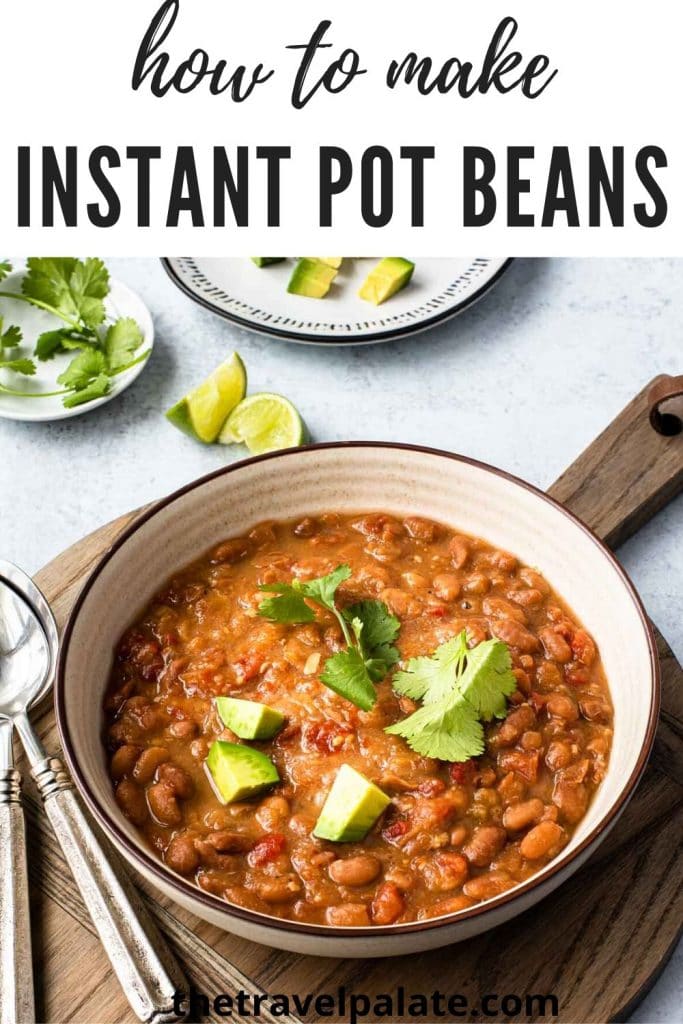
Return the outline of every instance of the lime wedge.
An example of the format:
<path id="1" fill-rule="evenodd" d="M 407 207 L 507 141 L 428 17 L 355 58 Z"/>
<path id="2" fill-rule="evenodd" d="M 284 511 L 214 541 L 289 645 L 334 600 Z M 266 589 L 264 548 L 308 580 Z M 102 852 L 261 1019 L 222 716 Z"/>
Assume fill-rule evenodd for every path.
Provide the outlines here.
<path id="1" fill-rule="evenodd" d="M 258 393 L 245 399 L 231 412 L 217 440 L 222 444 L 245 443 L 252 454 L 259 454 L 304 444 L 307 436 L 305 424 L 295 407 L 284 396 L 268 393 Z"/>
<path id="2" fill-rule="evenodd" d="M 223 363 L 199 385 L 166 412 L 167 418 L 172 424 L 192 437 L 205 443 L 211 443 L 215 441 L 228 416 L 244 397 L 247 385 L 247 376 L 245 366 L 237 353 L 233 353 L 232 357 Z"/>

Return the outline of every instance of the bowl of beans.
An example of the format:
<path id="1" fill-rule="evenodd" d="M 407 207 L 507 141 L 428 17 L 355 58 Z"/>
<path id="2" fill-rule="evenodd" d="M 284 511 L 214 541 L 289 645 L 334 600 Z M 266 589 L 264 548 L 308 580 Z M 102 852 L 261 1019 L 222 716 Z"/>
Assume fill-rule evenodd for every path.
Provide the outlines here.
<path id="1" fill-rule="evenodd" d="M 197 481 L 151 508 L 130 526 L 94 569 L 66 626 L 56 686 L 57 715 L 66 759 L 87 805 L 126 860 L 163 893 L 201 918 L 250 940 L 308 954 L 359 957 L 400 955 L 457 942 L 496 926 L 546 897 L 585 862 L 620 816 L 642 773 L 652 745 L 659 707 L 659 670 L 652 629 L 633 586 L 607 548 L 567 510 L 533 487 L 490 466 L 448 453 L 399 445 L 361 442 L 314 446 L 246 460 Z"/>

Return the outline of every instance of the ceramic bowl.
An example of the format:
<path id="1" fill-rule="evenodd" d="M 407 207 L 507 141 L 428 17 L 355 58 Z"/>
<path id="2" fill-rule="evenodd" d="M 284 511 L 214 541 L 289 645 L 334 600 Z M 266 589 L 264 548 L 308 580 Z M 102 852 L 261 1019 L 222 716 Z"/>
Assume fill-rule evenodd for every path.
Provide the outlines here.
<path id="1" fill-rule="evenodd" d="M 377 443 L 346 443 L 293 450 L 240 462 L 191 484 L 154 506 L 129 527 L 98 564 L 82 591 L 65 631 L 56 687 L 57 713 L 64 751 L 75 780 L 87 804 L 125 859 L 153 885 L 197 916 L 242 937 L 289 951 L 330 956 L 369 957 L 408 954 L 460 941 L 507 921 L 549 895 L 586 861 L 620 816 L 645 766 L 653 740 L 659 705 L 658 663 L 652 630 L 635 590 L 608 549 L 568 511 L 531 486 L 489 466 L 443 452 Z M 561 854 L 531 879 L 500 895 L 458 914 L 408 924 L 344 929 L 280 920 L 226 903 L 170 871 L 150 851 L 115 805 L 102 744 L 102 701 L 117 640 L 169 577 L 222 539 L 244 532 L 262 519 L 295 517 L 333 510 L 344 512 L 378 510 L 427 516 L 515 553 L 526 564 L 538 567 L 597 640 L 615 705 L 615 731 L 609 770 L 584 819 Z"/>

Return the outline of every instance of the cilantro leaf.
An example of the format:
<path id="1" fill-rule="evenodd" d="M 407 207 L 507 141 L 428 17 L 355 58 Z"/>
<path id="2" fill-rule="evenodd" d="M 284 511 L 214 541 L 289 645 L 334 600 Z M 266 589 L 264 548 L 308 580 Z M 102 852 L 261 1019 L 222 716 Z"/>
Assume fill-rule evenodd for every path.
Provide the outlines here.
<path id="1" fill-rule="evenodd" d="M 350 647 L 335 654 L 326 661 L 320 678 L 323 683 L 335 692 L 365 711 L 371 710 L 377 699 L 376 691 L 367 669 L 361 652 L 355 647 Z"/>
<path id="2" fill-rule="evenodd" d="M 507 699 L 517 688 L 517 681 L 512 672 L 512 663 L 508 645 L 499 640 L 493 639 L 479 644 L 467 653 L 467 664 L 459 682 L 460 691 L 485 722 L 495 718 L 504 718 L 507 712 Z"/>
<path id="3" fill-rule="evenodd" d="M 109 274 L 102 260 L 90 258 L 82 261 L 72 257 L 58 257 L 54 258 L 32 257 L 27 260 L 28 271 L 22 282 L 22 292 L 28 298 L 48 306 L 67 319 L 79 322 L 87 328 L 94 329 L 104 322 L 105 316 L 104 298 L 109 294 Z"/>
<path id="4" fill-rule="evenodd" d="M 302 594 L 290 584 L 271 584 L 258 587 L 262 591 L 277 593 L 277 597 L 264 599 L 259 605 L 258 614 L 270 620 L 282 623 L 298 624 L 310 622 L 315 620 L 315 613 L 306 603 Z"/>
<path id="5" fill-rule="evenodd" d="M 370 711 L 377 699 L 374 683 L 382 680 L 390 669 L 399 659 L 399 653 L 393 644 L 401 624 L 382 602 L 370 600 L 359 602 L 342 611 L 337 608 L 335 600 L 338 587 L 351 576 L 351 568 L 344 563 L 327 575 L 318 579 L 261 585 L 260 590 L 278 595 L 262 601 L 259 607 L 259 614 L 273 621 L 292 623 L 313 622 L 315 615 L 308 602 L 312 602 L 334 614 L 343 632 L 346 648 L 326 660 L 320 679 L 324 684 L 362 709 Z"/>
<path id="6" fill-rule="evenodd" d="M 484 752 L 484 737 L 483 728 L 476 711 L 469 703 L 463 701 L 452 703 L 446 698 L 440 701 L 424 705 L 407 718 L 385 729 L 387 733 L 403 737 L 412 749 L 423 756 L 451 762 L 463 762 Z"/>
<path id="7" fill-rule="evenodd" d="M 388 671 L 399 659 L 399 652 L 393 644 L 400 629 L 400 621 L 391 613 L 383 602 L 376 600 L 366 600 L 353 605 L 344 610 L 343 616 L 351 625 L 371 679 L 378 681 L 384 678 Z"/>
<path id="8" fill-rule="evenodd" d="M 29 358 L 16 358 L 18 359 L 0 361 L 0 369 L 6 369 L 23 375 L 32 376 L 36 374 L 36 367 L 34 362 Z"/>
<path id="9" fill-rule="evenodd" d="M 22 342 L 22 333 L 21 328 L 15 325 L 11 325 L 2 334 L 3 320 L 4 319 L 0 318 L 0 355 L 4 349 L 17 347 Z"/>
<path id="10" fill-rule="evenodd" d="M 410 659 L 405 670 L 396 673 L 392 682 L 393 687 L 399 694 L 428 703 L 436 702 L 447 696 L 452 692 L 455 680 L 468 653 L 465 631 L 442 644 L 431 657 L 418 657 Z"/>
<path id="11" fill-rule="evenodd" d="M 34 351 L 37 358 L 41 361 L 46 361 L 51 359 L 57 354 L 69 348 L 74 347 L 73 335 L 74 333 L 71 328 L 62 328 L 44 332 L 38 337 Z M 85 347 L 86 342 L 78 342 L 78 347 Z"/>
<path id="12" fill-rule="evenodd" d="M 339 566 L 331 573 L 320 578 L 304 582 L 296 581 L 295 586 L 306 596 L 332 611 L 335 611 L 335 594 L 340 584 L 351 577 L 351 568 L 345 564 Z"/>
<path id="13" fill-rule="evenodd" d="M 438 647 L 432 656 L 411 659 L 405 671 L 395 674 L 393 687 L 398 693 L 423 701 L 423 706 L 406 718 L 385 730 L 389 733 L 402 736 L 415 751 L 425 756 L 450 761 L 463 761 L 481 754 L 484 748 L 483 722 L 507 714 L 507 698 L 517 689 L 517 683 L 511 668 L 510 652 L 506 644 L 496 639 L 486 641 L 468 650 L 465 631 Z"/>
<path id="14" fill-rule="evenodd" d="M 66 396 L 63 400 L 63 405 L 67 408 L 72 408 L 90 401 L 104 397 L 108 394 L 111 388 L 111 380 L 107 374 L 102 374 L 95 378 L 85 387 Z"/>
<path id="15" fill-rule="evenodd" d="M 141 328 L 133 318 L 120 318 L 108 328 L 104 341 L 104 349 L 111 372 L 121 369 L 129 363 L 134 353 L 143 342 L 143 336 Z"/>
<path id="16" fill-rule="evenodd" d="M 96 378 L 102 375 L 106 375 L 107 369 L 106 358 L 102 352 L 92 348 L 88 348 L 77 355 L 57 379 L 58 383 L 70 389 L 77 391 L 83 390 Z"/>
<path id="17" fill-rule="evenodd" d="M 303 598 L 307 598 L 338 615 L 333 598 L 340 583 L 352 574 L 349 565 L 339 567 L 327 576 L 304 582 L 295 579 L 290 583 L 280 583 L 261 585 L 259 589 L 266 592 L 275 593 L 281 596 L 263 601 L 259 607 L 259 614 L 274 621 L 287 622 L 294 624 L 314 621 L 316 615 Z"/>
<path id="18" fill-rule="evenodd" d="M 0 281 L 4 280 L 8 276 L 12 273 L 13 268 L 11 263 L 6 260 L 0 260 Z"/>

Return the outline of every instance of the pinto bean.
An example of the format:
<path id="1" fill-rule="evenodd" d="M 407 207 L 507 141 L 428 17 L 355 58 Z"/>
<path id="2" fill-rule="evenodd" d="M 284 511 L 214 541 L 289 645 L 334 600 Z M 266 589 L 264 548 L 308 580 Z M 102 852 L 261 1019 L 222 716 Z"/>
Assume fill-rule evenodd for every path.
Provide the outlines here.
<path id="1" fill-rule="evenodd" d="M 408 891 L 414 888 L 416 880 L 411 871 L 397 867 L 392 867 L 387 870 L 385 874 L 386 881 L 395 884 L 398 889 L 402 891 Z"/>
<path id="2" fill-rule="evenodd" d="M 475 904 L 475 900 L 465 895 L 459 895 L 446 898 L 439 901 L 430 907 L 425 908 L 420 911 L 419 916 L 421 920 L 433 918 L 456 913 L 462 910 L 467 909 Z"/>
<path id="3" fill-rule="evenodd" d="M 391 611 L 396 615 L 400 617 L 410 617 L 419 614 L 421 606 L 419 601 L 409 593 L 396 588 L 385 588 L 381 593 L 381 598 Z"/>
<path id="4" fill-rule="evenodd" d="M 191 719 L 184 719 L 171 724 L 169 730 L 174 737 L 180 739 L 191 739 L 195 737 L 199 731 L 198 724 Z"/>
<path id="5" fill-rule="evenodd" d="M 283 876 L 262 879 L 255 883 L 254 887 L 257 894 L 265 903 L 272 904 L 289 903 L 301 893 L 301 883 L 297 876 L 291 873 Z"/>
<path id="6" fill-rule="evenodd" d="M 379 925 L 387 925 L 395 922 L 405 910 L 405 898 L 397 885 L 391 882 L 385 882 L 379 887 L 371 905 L 371 914 L 373 923 Z"/>
<path id="7" fill-rule="evenodd" d="M 517 742 L 525 732 L 536 725 L 536 715 L 532 707 L 528 704 L 523 704 L 510 712 L 498 729 L 495 738 L 498 746 L 511 746 Z"/>
<path id="8" fill-rule="evenodd" d="M 200 858 L 195 848 L 193 838 L 188 835 L 177 835 L 169 844 L 164 854 L 165 863 L 173 870 L 182 875 L 190 875 L 196 871 L 200 863 Z"/>
<path id="9" fill-rule="evenodd" d="M 483 595 L 489 590 L 491 583 L 489 577 L 482 573 L 474 573 L 466 578 L 463 585 L 463 588 L 466 594 Z"/>
<path id="10" fill-rule="evenodd" d="M 597 697 L 584 698 L 578 703 L 583 717 L 590 721 L 605 723 L 609 721 L 610 717 L 610 709 L 607 701 Z"/>
<path id="11" fill-rule="evenodd" d="M 497 619 L 505 618 L 512 619 L 524 625 L 527 621 L 527 616 L 521 607 L 516 607 L 505 600 L 501 598 L 493 596 L 486 596 L 482 602 L 482 606 L 484 613 L 492 618 Z"/>
<path id="12" fill-rule="evenodd" d="M 578 720 L 579 716 L 579 712 L 575 701 L 569 695 L 558 692 L 550 695 L 547 700 L 545 705 L 548 715 L 559 718 L 568 723 L 572 723 Z"/>
<path id="13" fill-rule="evenodd" d="M 365 886 L 374 881 L 381 871 L 381 862 L 375 857 L 369 854 L 359 854 L 359 855 L 334 861 L 329 865 L 328 872 L 332 881 L 339 885 L 354 887 Z"/>
<path id="14" fill-rule="evenodd" d="M 545 760 L 547 765 L 553 772 L 565 767 L 570 764 L 573 756 L 571 747 L 568 743 L 562 740 L 552 740 L 549 745 L 546 754 Z"/>
<path id="15" fill-rule="evenodd" d="M 428 543 L 432 543 L 439 535 L 443 529 L 436 523 L 430 520 L 416 516 L 404 518 L 404 526 L 409 535 L 413 538 Z"/>
<path id="16" fill-rule="evenodd" d="M 451 539 L 448 546 L 448 551 L 451 563 L 455 569 L 462 569 L 467 562 L 470 556 L 470 544 L 464 537 L 456 536 Z"/>
<path id="17" fill-rule="evenodd" d="M 290 809 L 290 803 L 286 798 L 280 795 L 276 795 L 267 798 L 261 802 L 256 812 L 256 818 L 263 829 L 267 832 L 277 831 L 282 824 L 289 817 Z"/>
<path id="18" fill-rule="evenodd" d="M 521 803 L 513 804 L 507 807 L 503 815 L 503 824 L 506 829 L 513 832 L 522 830 L 533 824 L 536 824 L 541 818 L 544 808 L 543 802 L 537 798 L 533 798 Z"/>
<path id="19" fill-rule="evenodd" d="M 420 865 L 420 869 L 430 892 L 437 891 L 447 892 L 461 887 L 469 875 L 469 863 L 465 856 L 454 852 L 444 851 L 425 859 Z"/>
<path id="20" fill-rule="evenodd" d="M 140 747 L 129 744 L 125 744 L 117 749 L 113 755 L 110 764 L 110 774 L 114 780 L 118 780 L 131 773 L 140 754 Z"/>
<path id="21" fill-rule="evenodd" d="M 153 815 L 162 825 L 177 826 L 181 824 L 183 816 L 175 790 L 165 782 L 158 782 L 150 787 L 147 792 L 148 803 Z"/>
<path id="22" fill-rule="evenodd" d="M 572 658 L 572 651 L 569 645 L 562 635 L 551 627 L 546 627 L 539 631 L 539 636 L 544 648 L 546 657 L 560 664 L 567 664 Z"/>
<path id="23" fill-rule="evenodd" d="M 148 811 L 144 793 L 140 787 L 132 781 L 124 780 L 119 783 L 115 791 L 116 802 L 125 816 L 135 825 L 140 826 L 148 819 Z"/>
<path id="24" fill-rule="evenodd" d="M 514 879 L 505 871 L 491 871 L 486 874 L 469 880 L 465 885 L 463 890 L 466 895 L 476 900 L 485 900 L 493 897 L 511 888 L 515 883 Z"/>
<path id="25" fill-rule="evenodd" d="M 138 759 L 133 770 L 133 776 L 138 783 L 144 785 L 151 781 L 159 765 L 169 760 L 169 754 L 166 748 L 155 746 L 144 749 Z"/>
<path id="26" fill-rule="evenodd" d="M 441 600 L 448 601 L 455 601 L 461 592 L 461 585 L 460 581 L 455 575 L 448 573 L 441 573 L 434 577 L 432 585 L 434 592 Z"/>
<path id="27" fill-rule="evenodd" d="M 186 799 L 192 796 L 194 792 L 194 783 L 191 777 L 185 770 L 178 766 L 170 763 L 163 763 L 157 771 L 157 780 L 164 783 L 174 794 L 182 799 Z"/>
<path id="28" fill-rule="evenodd" d="M 526 585 L 540 591 L 542 595 L 547 596 L 550 592 L 550 587 L 542 575 L 535 570 L 526 567 L 522 567 L 519 572 L 519 576 Z"/>
<path id="29" fill-rule="evenodd" d="M 346 903 L 340 905 L 326 908 L 326 923 L 331 925 L 348 927 L 351 926 L 366 926 L 370 924 L 370 918 L 367 906 L 359 903 Z"/>
<path id="30" fill-rule="evenodd" d="M 248 538 L 243 537 L 241 538 L 233 538 L 221 544 L 212 552 L 211 559 L 211 564 L 221 564 L 219 563 L 233 564 L 239 562 L 249 554 L 251 545 Z"/>
<path id="31" fill-rule="evenodd" d="M 491 631 L 494 636 L 520 651 L 527 653 L 535 652 L 538 647 L 538 640 L 533 634 L 518 622 L 512 619 L 507 618 L 495 620 L 490 622 Z"/>
<path id="32" fill-rule="evenodd" d="M 553 802 L 558 808 L 561 817 L 570 824 L 576 824 L 584 815 L 588 805 L 588 792 L 584 783 L 573 783 L 560 776 L 555 783 L 552 798 Z"/>
<path id="33" fill-rule="evenodd" d="M 520 850 L 524 859 L 533 860 L 554 856 L 561 848 L 566 838 L 566 832 L 554 821 L 542 821 L 528 832 L 523 838 L 520 845 Z"/>
<path id="34" fill-rule="evenodd" d="M 540 755 L 538 750 L 523 751 L 515 749 L 501 751 L 498 756 L 498 766 L 506 772 L 511 771 L 516 773 L 528 782 L 536 782 L 537 778 Z"/>
<path id="35" fill-rule="evenodd" d="M 239 833 L 233 832 L 226 830 L 219 830 L 210 834 L 205 841 L 210 845 L 219 853 L 228 853 L 232 854 L 243 853 L 249 850 L 252 844 L 248 837 Z"/>
<path id="36" fill-rule="evenodd" d="M 463 853 L 470 863 L 477 867 L 487 867 L 503 847 L 507 838 L 505 830 L 499 826 L 483 825 L 475 829 L 469 841 L 463 848 Z"/>
<path id="37" fill-rule="evenodd" d="M 535 607 L 539 605 L 543 602 L 543 595 L 540 590 L 533 588 L 524 588 L 516 590 L 510 591 L 508 593 L 509 599 L 524 608 L 531 607 Z"/>

